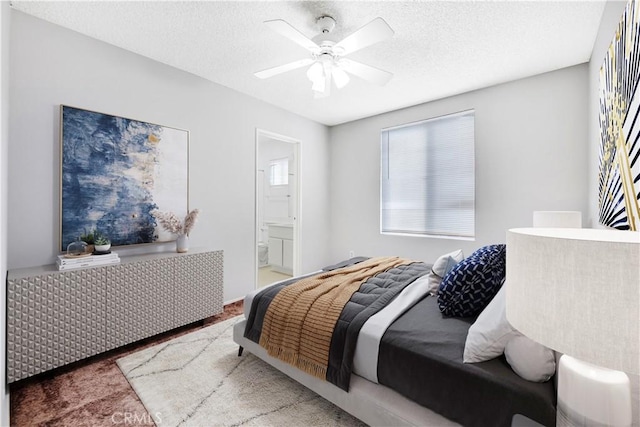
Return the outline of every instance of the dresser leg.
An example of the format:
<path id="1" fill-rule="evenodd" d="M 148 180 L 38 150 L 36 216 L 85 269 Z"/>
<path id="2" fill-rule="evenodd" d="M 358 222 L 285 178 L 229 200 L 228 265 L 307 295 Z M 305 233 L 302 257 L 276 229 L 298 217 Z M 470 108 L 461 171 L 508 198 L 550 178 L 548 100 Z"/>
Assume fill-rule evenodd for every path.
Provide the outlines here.
<path id="1" fill-rule="evenodd" d="M 238 355 L 238 357 L 242 356 L 243 352 L 243 347 L 241 346 L 239 346 Z"/>

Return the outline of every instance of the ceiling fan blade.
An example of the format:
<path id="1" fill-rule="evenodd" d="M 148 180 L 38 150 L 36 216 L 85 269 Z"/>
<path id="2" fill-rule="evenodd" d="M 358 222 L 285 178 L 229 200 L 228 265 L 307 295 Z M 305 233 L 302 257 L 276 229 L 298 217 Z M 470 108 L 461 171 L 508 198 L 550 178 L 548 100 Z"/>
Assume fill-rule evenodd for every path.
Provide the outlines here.
<path id="1" fill-rule="evenodd" d="M 269 28 L 285 37 L 286 37 L 313 53 L 319 53 L 320 47 L 313 41 L 307 37 L 284 20 L 277 19 L 264 22 Z"/>
<path id="2" fill-rule="evenodd" d="M 340 55 L 346 55 L 389 38 L 395 33 L 388 24 L 382 18 L 378 17 L 356 31 L 335 45 L 334 50 L 340 51 Z"/>
<path id="3" fill-rule="evenodd" d="M 315 61 L 311 58 L 307 58 L 279 66 L 267 69 L 254 73 L 256 77 L 263 79 L 271 77 L 275 75 L 289 71 L 309 65 Z"/>
<path id="4" fill-rule="evenodd" d="M 382 86 L 389 82 L 389 81 L 394 75 L 391 73 L 380 69 L 355 61 L 345 58 L 339 59 L 339 66 L 345 71 L 372 83 Z"/>

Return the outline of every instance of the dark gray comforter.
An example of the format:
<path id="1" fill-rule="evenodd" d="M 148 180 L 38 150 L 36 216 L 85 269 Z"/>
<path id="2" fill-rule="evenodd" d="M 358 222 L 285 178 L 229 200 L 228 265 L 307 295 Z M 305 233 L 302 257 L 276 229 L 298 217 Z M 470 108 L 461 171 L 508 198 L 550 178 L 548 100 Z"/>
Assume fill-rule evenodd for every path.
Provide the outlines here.
<path id="1" fill-rule="evenodd" d="M 353 357 L 359 332 L 366 320 L 386 306 L 395 296 L 416 279 L 426 274 L 430 271 L 431 266 L 421 262 L 416 262 L 406 265 L 401 265 L 369 278 L 351 298 L 343 310 L 335 326 L 330 348 L 326 379 L 344 390 L 348 391 L 352 369 Z M 270 303 L 282 288 L 296 282 L 297 278 L 266 289 L 255 296 L 253 302 L 245 331 L 245 337 L 259 344 L 262 322 Z M 356 258 L 322 270 L 326 271 L 363 261 L 367 258 Z"/>
<path id="2" fill-rule="evenodd" d="M 378 362 L 378 379 L 380 383 L 464 426 L 491 427 L 511 427 L 513 415 L 522 414 L 546 426 L 555 426 L 556 412 L 556 396 L 553 380 L 542 383 L 535 383 L 523 379 L 513 372 L 503 356 L 486 362 L 465 364 L 462 360 L 467 333 L 475 318 L 456 318 L 444 316 L 438 309 L 437 298 L 428 296 L 408 310 L 387 329 L 381 341 Z"/>

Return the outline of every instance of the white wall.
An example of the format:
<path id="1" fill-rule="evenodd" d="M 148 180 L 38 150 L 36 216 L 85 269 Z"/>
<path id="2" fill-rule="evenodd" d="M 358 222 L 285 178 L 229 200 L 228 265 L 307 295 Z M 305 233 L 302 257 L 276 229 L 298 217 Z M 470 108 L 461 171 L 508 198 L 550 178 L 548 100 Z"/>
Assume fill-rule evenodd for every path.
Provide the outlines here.
<path id="1" fill-rule="evenodd" d="M 6 284 L 7 256 L 7 197 L 8 155 L 7 157 L 9 138 L 9 43 L 10 31 L 10 13 L 9 2 L 0 0 L 0 136 L 0 280 L 3 285 L 0 294 L 0 382 L 1 386 L 0 395 L 0 426 L 9 426 L 9 395 L 6 385 L 6 361 L 5 357 L 6 327 L 6 295 L 5 288 Z"/>
<path id="2" fill-rule="evenodd" d="M 9 169 L 9 269 L 52 263 L 58 247 L 59 205 L 59 105 L 64 104 L 190 130 L 190 208 L 201 208 L 202 213 L 191 235 L 191 247 L 202 246 L 225 250 L 225 302 L 240 298 L 254 288 L 255 245 L 255 135 L 258 128 L 301 140 L 301 232 L 303 271 L 310 271 L 328 263 L 328 129 L 324 126 L 198 77 L 11 9 L 11 79 Z"/>
<path id="3" fill-rule="evenodd" d="M 331 254 L 336 258 L 345 258 L 351 249 L 358 255 L 399 255 L 432 263 L 439 255 L 461 247 L 467 256 L 483 244 L 504 243 L 507 228 L 531 226 L 533 210 L 578 210 L 587 213 L 587 182 L 588 146 L 586 122 L 587 116 L 587 65 L 581 65 L 436 101 L 338 126 L 331 129 L 331 172 L 332 231 Z M 468 109 L 475 109 L 476 199 L 476 241 L 471 241 L 379 235 L 379 199 L 380 129 Z"/>

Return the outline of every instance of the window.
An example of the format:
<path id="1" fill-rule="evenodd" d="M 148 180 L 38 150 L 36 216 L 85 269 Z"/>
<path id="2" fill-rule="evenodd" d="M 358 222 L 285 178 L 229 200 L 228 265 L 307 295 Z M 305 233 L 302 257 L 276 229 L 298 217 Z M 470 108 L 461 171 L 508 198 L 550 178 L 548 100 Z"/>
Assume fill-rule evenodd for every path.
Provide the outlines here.
<path id="1" fill-rule="evenodd" d="M 475 112 L 471 110 L 406 125 L 382 130 L 381 135 L 381 233 L 472 238 L 475 234 L 474 121 Z"/>
<path id="2" fill-rule="evenodd" d="M 275 159 L 270 161 L 269 172 L 269 182 L 271 186 L 288 185 L 288 158 L 283 158 L 279 159 Z"/>

